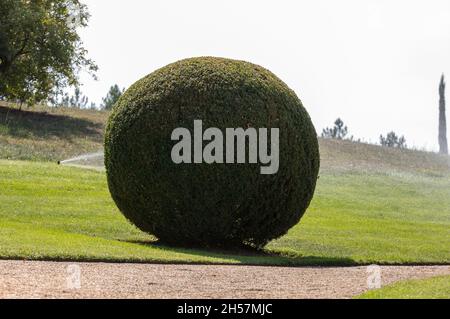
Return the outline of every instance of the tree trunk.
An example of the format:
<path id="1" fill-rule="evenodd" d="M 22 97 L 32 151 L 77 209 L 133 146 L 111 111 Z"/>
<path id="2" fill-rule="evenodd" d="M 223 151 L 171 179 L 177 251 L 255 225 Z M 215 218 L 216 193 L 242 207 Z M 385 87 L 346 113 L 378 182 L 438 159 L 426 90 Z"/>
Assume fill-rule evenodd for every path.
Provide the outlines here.
<path id="1" fill-rule="evenodd" d="M 443 154 L 448 154 L 447 133 L 446 121 L 445 106 L 445 86 L 444 75 L 442 75 L 439 87 L 439 97 L 440 95 L 439 104 L 439 143 L 440 153 Z"/>

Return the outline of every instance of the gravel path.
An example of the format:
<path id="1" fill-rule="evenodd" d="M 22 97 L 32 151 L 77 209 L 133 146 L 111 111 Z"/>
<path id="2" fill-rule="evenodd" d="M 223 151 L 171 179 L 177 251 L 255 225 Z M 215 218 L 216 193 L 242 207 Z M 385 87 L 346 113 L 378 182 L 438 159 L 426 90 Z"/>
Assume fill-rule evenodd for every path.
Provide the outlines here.
<path id="1" fill-rule="evenodd" d="M 241 266 L 183 265 L 131 264 L 43 262 L 31 261 L 0 261 L 0 298 L 349 298 L 367 290 L 367 267 L 305 267 L 297 268 Z M 381 271 L 381 283 L 385 285 L 401 280 L 423 278 L 439 275 L 450 274 L 450 266 L 382 266 Z M 81 274 L 78 281 L 77 273 Z"/>

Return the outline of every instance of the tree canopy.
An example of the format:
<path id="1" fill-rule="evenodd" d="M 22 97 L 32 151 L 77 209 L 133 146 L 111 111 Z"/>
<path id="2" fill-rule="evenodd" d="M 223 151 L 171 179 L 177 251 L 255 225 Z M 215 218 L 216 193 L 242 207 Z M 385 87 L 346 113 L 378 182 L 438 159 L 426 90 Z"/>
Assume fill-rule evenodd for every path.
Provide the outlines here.
<path id="1" fill-rule="evenodd" d="M 345 139 L 348 133 L 348 127 L 344 125 L 344 122 L 339 118 L 334 122 L 334 126 L 331 128 L 328 127 L 322 130 L 322 137 L 324 138 L 341 139 L 339 140 Z"/>
<path id="2" fill-rule="evenodd" d="M 112 109 L 115 104 L 123 93 L 124 91 L 123 89 L 122 91 L 116 83 L 115 85 L 111 86 L 105 98 L 103 98 L 103 102 L 102 106 L 103 108 L 108 110 Z"/>
<path id="3" fill-rule="evenodd" d="M 97 67 L 91 59 L 87 58 L 87 53 L 77 32 L 77 28 L 86 26 L 89 18 L 88 8 L 77 0 L 0 0 L 0 97 L 13 101 L 25 102 L 31 104 L 45 100 L 52 100 L 57 94 L 61 93 L 63 88 L 69 85 L 77 86 L 79 83 L 78 74 L 80 70 L 85 69 L 94 76 Z"/>
<path id="4" fill-rule="evenodd" d="M 385 138 L 383 135 L 380 135 L 380 143 L 382 146 L 389 147 L 401 148 L 402 149 L 407 148 L 406 140 L 404 136 L 399 137 L 394 131 L 392 131 L 388 133 L 387 134 Z"/>
<path id="5" fill-rule="evenodd" d="M 439 152 L 442 154 L 448 154 L 447 132 L 446 113 L 446 107 L 445 94 L 446 82 L 445 84 L 444 74 L 442 74 L 439 85 L 439 133 L 438 137 L 439 147 Z"/>

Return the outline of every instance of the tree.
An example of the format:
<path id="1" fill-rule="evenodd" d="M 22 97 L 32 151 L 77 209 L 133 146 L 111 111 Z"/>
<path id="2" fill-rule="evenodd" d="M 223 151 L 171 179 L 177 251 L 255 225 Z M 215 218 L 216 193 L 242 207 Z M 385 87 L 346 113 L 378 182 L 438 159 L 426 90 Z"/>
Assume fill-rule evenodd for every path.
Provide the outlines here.
<path id="1" fill-rule="evenodd" d="M 324 129 L 323 128 L 322 137 L 324 138 L 340 139 L 339 140 L 345 139 L 348 133 L 348 129 L 347 126 L 345 126 L 343 121 L 339 118 L 334 122 L 334 127 L 330 128 L 328 127 Z"/>
<path id="2" fill-rule="evenodd" d="M 87 57 L 87 51 L 83 48 L 81 40 L 77 32 L 77 27 L 86 27 L 89 16 L 87 7 L 76 0 L 0 0 L 0 95 L 11 101 L 25 102 L 31 104 L 52 99 L 56 94 L 61 93 L 63 88 L 69 85 L 79 85 L 78 74 L 80 70 L 85 69 L 94 76 L 97 66 Z"/>
<path id="3" fill-rule="evenodd" d="M 78 108 L 82 108 L 86 107 L 87 104 L 89 99 L 88 98 L 88 97 L 82 94 L 80 89 L 77 87 L 73 96 L 71 97 L 69 106 Z"/>
<path id="4" fill-rule="evenodd" d="M 111 110 L 125 90 L 124 88 L 122 91 L 116 83 L 115 85 L 111 86 L 105 98 L 102 99 L 103 102 L 102 107 L 107 110 Z"/>
<path id="5" fill-rule="evenodd" d="M 439 138 L 438 136 L 440 152 L 442 154 L 448 154 L 447 133 L 446 121 L 445 106 L 445 84 L 444 75 L 443 73 L 440 80 L 439 89 Z"/>
<path id="6" fill-rule="evenodd" d="M 77 87 L 76 86 L 74 94 L 70 96 L 66 93 L 64 94 L 59 102 L 55 103 L 55 105 L 63 106 L 68 107 L 82 108 L 86 108 L 87 105 L 89 101 L 88 97 L 82 94 L 81 90 Z M 91 104 L 91 109 L 92 107 L 92 102 Z"/>
<path id="7" fill-rule="evenodd" d="M 389 147 L 404 149 L 407 148 L 405 136 L 398 137 L 396 133 L 392 131 L 385 136 L 381 135 L 380 136 L 380 143 L 382 146 Z"/>

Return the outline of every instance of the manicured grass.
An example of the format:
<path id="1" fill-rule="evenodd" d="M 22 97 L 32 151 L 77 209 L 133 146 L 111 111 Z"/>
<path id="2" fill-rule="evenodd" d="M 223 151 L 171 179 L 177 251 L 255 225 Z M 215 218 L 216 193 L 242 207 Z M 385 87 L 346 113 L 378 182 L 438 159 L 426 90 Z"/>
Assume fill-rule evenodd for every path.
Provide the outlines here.
<path id="1" fill-rule="evenodd" d="M 432 176 L 424 174 L 393 171 L 389 174 L 377 172 L 368 173 L 334 170 L 321 174 L 316 194 L 310 209 L 300 223 L 282 238 L 269 244 L 265 252 L 223 252 L 164 247 L 155 242 L 153 237 L 139 231 L 124 219 L 110 198 L 104 172 L 59 166 L 49 163 L 0 160 L 0 258 L 8 259 L 97 260 L 147 262 L 236 263 L 255 264 L 302 265 L 332 264 L 337 265 L 362 264 L 374 263 L 399 264 L 450 263 L 448 248 L 450 244 L 450 179 L 447 174 Z"/>
<path id="2" fill-rule="evenodd" d="M 442 276 L 426 279 L 401 282 L 375 290 L 370 291 L 357 297 L 360 299 L 450 299 L 450 276 Z"/>
<path id="3" fill-rule="evenodd" d="M 450 179 L 446 177 L 432 177 L 402 173 L 388 175 L 377 173 L 368 174 L 347 172 L 343 173 L 322 175 L 311 207 L 300 223 L 290 231 L 288 235 L 270 244 L 269 247 L 278 251 L 297 253 L 322 257 L 328 256 L 348 258 L 359 263 L 450 263 L 449 249 L 450 245 Z"/>

